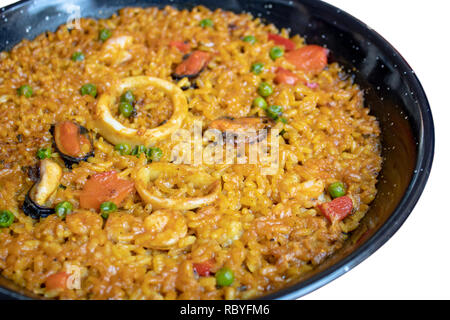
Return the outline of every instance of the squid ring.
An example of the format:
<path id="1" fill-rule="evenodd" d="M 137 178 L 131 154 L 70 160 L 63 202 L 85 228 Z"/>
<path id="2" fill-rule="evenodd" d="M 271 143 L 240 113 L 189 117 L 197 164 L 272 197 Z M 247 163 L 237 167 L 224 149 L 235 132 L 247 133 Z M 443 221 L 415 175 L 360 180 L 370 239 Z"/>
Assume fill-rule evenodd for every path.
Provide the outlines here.
<path id="1" fill-rule="evenodd" d="M 114 86 L 107 92 L 101 95 L 96 106 L 94 125 L 99 133 L 107 140 L 114 144 L 127 143 L 133 146 L 140 145 L 150 146 L 165 138 L 181 127 L 188 110 L 187 100 L 182 90 L 173 84 L 165 80 L 158 78 L 146 76 L 137 76 L 135 77 L 129 77 L 121 80 L 120 83 Z M 172 97 L 173 109 L 172 116 L 166 123 L 155 128 L 143 130 L 126 127 L 113 117 L 110 110 L 110 106 L 115 102 L 117 96 L 126 90 L 147 86 L 152 86 L 162 90 Z"/>
<path id="2" fill-rule="evenodd" d="M 173 176 L 178 175 L 183 171 L 192 179 L 198 176 L 201 183 L 207 175 L 208 177 L 206 180 L 214 179 L 205 173 L 199 175 L 199 170 L 186 165 L 178 165 L 167 163 L 152 163 L 137 170 L 134 177 L 136 189 L 144 202 L 151 204 L 153 208 L 158 209 L 193 210 L 192 209 L 212 204 L 218 197 L 221 191 L 221 185 L 220 180 L 215 180 L 209 184 L 208 193 L 204 196 L 186 198 L 174 197 L 169 197 L 157 194 L 148 189 L 148 185 L 150 181 L 157 179 L 159 175 L 163 172 Z"/>

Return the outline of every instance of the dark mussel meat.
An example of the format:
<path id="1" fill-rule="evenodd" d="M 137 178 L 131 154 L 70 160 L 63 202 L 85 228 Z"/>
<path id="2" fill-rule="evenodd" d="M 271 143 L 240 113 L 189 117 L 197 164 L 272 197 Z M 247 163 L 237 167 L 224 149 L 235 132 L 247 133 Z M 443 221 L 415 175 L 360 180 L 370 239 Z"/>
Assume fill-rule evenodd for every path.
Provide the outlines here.
<path id="1" fill-rule="evenodd" d="M 22 208 L 25 214 L 26 214 L 34 219 L 43 218 L 55 212 L 54 208 L 47 207 L 46 205 L 50 198 L 59 187 L 63 172 L 62 168 L 54 161 L 49 159 L 45 159 L 40 161 L 39 171 L 40 175 L 39 180 L 31 187 L 26 196 Z"/>
<path id="2" fill-rule="evenodd" d="M 94 156 L 93 144 L 87 129 L 75 122 L 69 121 L 63 121 L 51 126 L 50 132 L 52 133 L 54 140 L 54 146 L 57 151 L 65 162 L 66 167 L 71 168 L 73 164 L 76 164 L 82 161 L 86 161 L 90 157 Z"/>
<path id="3" fill-rule="evenodd" d="M 172 79 L 179 80 L 186 77 L 190 79 L 198 76 L 202 72 L 209 62 L 211 58 L 211 56 L 209 52 L 197 50 L 186 56 L 184 60 L 177 66 L 175 70 L 172 74 Z"/>

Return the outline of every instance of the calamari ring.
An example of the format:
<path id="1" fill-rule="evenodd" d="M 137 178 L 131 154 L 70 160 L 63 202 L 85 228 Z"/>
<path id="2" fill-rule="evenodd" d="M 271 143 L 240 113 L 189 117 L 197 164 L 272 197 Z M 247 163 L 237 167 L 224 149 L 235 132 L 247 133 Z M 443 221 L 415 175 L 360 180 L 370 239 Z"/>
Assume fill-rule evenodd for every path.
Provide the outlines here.
<path id="1" fill-rule="evenodd" d="M 173 84 L 165 80 L 158 78 L 146 76 L 137 76 L 123 79 L 109 90 L 100 96 L 96 107 L 94 125 L 97 130 L 105 139 L 114 144 L 127 143 L 133 146 L 140 145 L 150 146 L 165 138 L 175 131 L 180 128 L 188 110 L 187 100 L 182 90 Z M 162 90 L 172 97 L 173 109 L 171 118 L 164 124 L 155 128 L 143 130 L 126 127 L 113 117 L 110 111 L 110 106 L 114 103 L 117 96 L 127 90 L 139 87 L 153 86 Z"/>
<path id="2" fill-rule="evenodd" d="M 187 165 L 178 165 L 167 163 L 152 163 L 137 170 L 134 176 L 135 184 L 136 189 L 144 202 L 151 204 L 154 209 L 160 209 L 191 210 L 200 207 L 210 205 L 218 198 L 221 191 L 221 184 L 220 180 L 215 180 L 209 184 L 208 190 L 210 192 L 204 196 L 185 198 L 181 198 L 169 197 L 155 194 L 147 188 L 149 182 L 156 179 L 163 171 L 172 175 L 177 175 L 182 170 L 189 174 L 194 175 L 198 174 L 200 170 Z"/>

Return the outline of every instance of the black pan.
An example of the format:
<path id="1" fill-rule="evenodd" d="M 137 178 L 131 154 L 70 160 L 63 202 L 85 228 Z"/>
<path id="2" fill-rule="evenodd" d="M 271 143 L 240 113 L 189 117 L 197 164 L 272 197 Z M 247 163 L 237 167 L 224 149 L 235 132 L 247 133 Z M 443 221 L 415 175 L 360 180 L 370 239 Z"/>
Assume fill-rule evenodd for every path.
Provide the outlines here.
<path id="1" fill-rule="evenodd" d="M 73 5 L 80 6 L 82 17 L 107 18 L 124 6 L 159 6 L 171 5 L 180 8 L 189 8 L 201 4 L 213 9 L 220 8 L 237 12 L 247 11 L 280 27 L 290 28 L 292 32 L 305 36 L 308 43 L 323 45 L 331 50 L 331 59 L 343 65 L 365 91 L 366 102 L 381 125 L 384 163 L 378 185 L 379 192 L 361 226 L 354 232 L 344 247 L 298 283 L 263 297 L 270 299 L 292 299 L 306 294 L 322 286 L 343 274 L 364 260 L 380 247 L 399 229 L 414 207 L 425 186 L 431 168 L 434 151 L 434 129 L 431 111 L 425 94 L 414 72 L 403 58 L 389 43 L 363 23 L 339 9 L 320 1 L 312 0 L 284 1 L 242 0 L 217 1 L 209 0 L 190 1 L 168 0 L 164 1 L 126 0 L 44 0 L 34 1 L 26 0 L 0 9 L 0 51 L 9 50 L 24 38 L 31 39 L 48 30 L 53 31 L 75 12 Z M 31 293 L 21 290 L 5 279 L 0 277 L 0 293 L 6 298 L 22 299 L 34 297 Z"/>

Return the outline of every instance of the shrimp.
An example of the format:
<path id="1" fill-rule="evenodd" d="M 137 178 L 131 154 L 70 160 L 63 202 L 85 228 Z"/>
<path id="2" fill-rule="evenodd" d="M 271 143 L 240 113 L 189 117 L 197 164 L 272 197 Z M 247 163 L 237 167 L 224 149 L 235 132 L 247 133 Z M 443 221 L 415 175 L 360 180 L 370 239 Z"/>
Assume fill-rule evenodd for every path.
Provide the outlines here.
<path id="1" fill-rule="evenodd" d="M 80 210 L 76 212 L 66 216 L 66 223 L 68 228 L 73 234 L 80 235 L 88 235 L 99 231 L 102 227 L 103 221 L 99 214 L 90 211 L 84 210 Z"/>
<path id="2" fill-rule="evenodd" d="M 105 62 L 109 63 L 115 66 L 119 65 L 128 61 L 132 59 L 132 54 L 127 50 L 132 44 L 134 39 L 130 36 L 124 35 L 116 36 L 109 39 L 105 42 L 102 48 L 101 59 Z"/>
<path id="3" fill-rule="evenodd" d="M 145 232 L 137 237 L 135 243 L 138 245 L 142 245 L 148 248 L 160 250 L 168 250 L 175 247 L 179 241 L 187 235 L 188 228 L 187 226 L 186 219 L 180 212 L 173 210 L 159 210 L 152 213 L 152 214 L 145 218 L 144 223 Z"/>
<path id="4" fill-rule="evenodd" d="M 142 234 L 144 230 L 142 218 L 131 215 L 127 213 L 120 213 L 122 214 L 111 215 L 108 219 L 106 223 L 104 228 L 107 233 L 108 237 L 111 241 L 124 243 L 128 243 L 132 241 L 137 235 Z"/>

